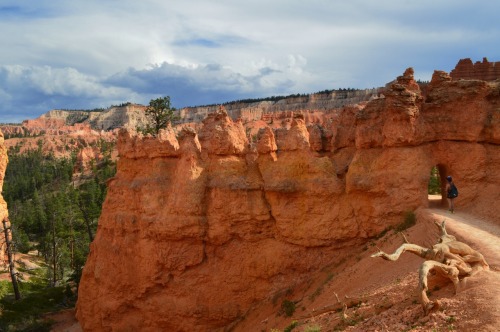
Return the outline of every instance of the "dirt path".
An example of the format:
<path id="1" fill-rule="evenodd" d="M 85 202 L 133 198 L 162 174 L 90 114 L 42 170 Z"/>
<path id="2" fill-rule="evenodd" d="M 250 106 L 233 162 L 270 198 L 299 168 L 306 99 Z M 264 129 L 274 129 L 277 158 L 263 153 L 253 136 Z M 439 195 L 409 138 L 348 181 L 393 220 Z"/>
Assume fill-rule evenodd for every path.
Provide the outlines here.
<path id="1" fill-rule="evenodd" d="M 51 332 L 82 332 L 82 329 L 75 317 L 75 308 L 71 309 L 65 310 L 62 311 L 46 315 L 46 318 L 54 322 L 51 329 Z"/>
<path id="2" fill-rule="evenodd" d="M 451 214 L 447 210 L 434 208 L 428 210 L 437 218 L 446 220 L 446 227 L 449 233 L 455 235 L 460 240 L 468 244 L 474 249 L 479 251 L 484 255 L 492 270 L 496 271 L 500 271 L 500 225 L 495 224 L 486 220 L 462 212 L 458 212 Z"/>

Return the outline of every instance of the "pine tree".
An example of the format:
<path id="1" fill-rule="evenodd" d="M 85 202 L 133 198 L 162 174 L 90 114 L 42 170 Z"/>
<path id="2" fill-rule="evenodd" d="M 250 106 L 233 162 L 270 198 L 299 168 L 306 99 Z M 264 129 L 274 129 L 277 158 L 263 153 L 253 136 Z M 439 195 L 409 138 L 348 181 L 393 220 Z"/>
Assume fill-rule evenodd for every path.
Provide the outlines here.
<path id="1" fill-rule="evenodd" d="M 166 96 L 151 100 L 148 106 L 145 111 L 148 122 L 144 128 L 138 130 L 145 134 L 150 134 L 156 136 L 161 128 L 166 128 L 168 124 L 178 119 L 179 117 L 175 115 L 176 109 L 171 106 L 170 96 Z"/>

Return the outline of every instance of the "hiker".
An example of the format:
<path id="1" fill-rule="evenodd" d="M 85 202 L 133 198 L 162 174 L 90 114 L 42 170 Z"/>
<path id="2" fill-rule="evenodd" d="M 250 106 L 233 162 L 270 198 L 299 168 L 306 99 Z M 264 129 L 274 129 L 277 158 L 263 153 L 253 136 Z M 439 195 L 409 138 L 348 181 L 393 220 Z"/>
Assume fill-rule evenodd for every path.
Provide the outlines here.
<path id="1" fill-rule="evenodd" d="M 451 176 L 447 176 L 447 181 L 446 188 L 447 198 L 449 205 L 449 211 L 454 214 L 454 200 L 458 195 L 458 191 L 455 185 Z"/>

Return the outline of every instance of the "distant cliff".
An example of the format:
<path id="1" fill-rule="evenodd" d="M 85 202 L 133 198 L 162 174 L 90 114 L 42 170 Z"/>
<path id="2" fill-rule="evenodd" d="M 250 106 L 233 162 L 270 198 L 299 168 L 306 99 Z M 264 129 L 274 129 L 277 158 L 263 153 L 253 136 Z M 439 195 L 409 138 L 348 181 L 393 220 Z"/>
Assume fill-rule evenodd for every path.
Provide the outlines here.
<path id="1" fill-rule="evenodd" d="M 230 103 L 225 105 L 225 109 L 230 117 L 235 120 L 240 118 L 245 121 L 251 121 L 272 118 L 274 113 L 279 118 L 281 113 L 288 113 L 292 111 L 325 111 L 335 109 L 339 109 L 345 106 L 362 103 L 379 97 L 383 89 L 381 88 L 373 88 L 375 89 L 355 90 L 337 90 L 326 93 L 317 93 L 294 97 L 283 98 L 275 101 L 261 101 L 249 103 L 244 102 L 238 103 Z M 218 105 L 210 105 L 212 106 L 191 107 L 180 109 L 181 122 L 192 122 L 201 123 L 209 114 L 214 112 L 218 109 Z"/>
<path id="2" fill-rule="evenodd" d="M 108 131 L 117 128 L 127 128 L 134 129 L 136 125 L 145 121 L 145 115 L 144 111 L 146 107 L 138 104 L 130 104 L 123 106 L 114 106 L 102 111 L 82 111 L 60 110 L 52 110 L 33 120 L 27 120 L 23 121 L 22 125 L 27 128 L 34 129 L 43 129 L 47 130 L 54 129 L 60 129 L 65 126 L 73 126 L 79 124 L 88 124 L 93 130 L 103 130 Z"/>
<path id="3" fill-rule="evenodd" d="M 114 106 L 101 111 L 88 110 L 51 110 L 37 118 L 23 121 L 21 125 L 6 125 L 0 126 L 6 137 L 34 136 L 47 133 L 54 134 L 65 134 L 86 128 L 99 131 L 109 131 L 119 128 L 135 129 L 146 121 L 145 112 L 146 106 L 138 104 L 129 104 L 122 106 Z M 341 108 L 347 105 L 359 104 L 379 97 L 383 89 L 379 88 L 361 90 L 338 90 L 325 93 L 318 93 L 293 97 L 285 97 L 271 101 L 245 102 L 228 103 L 224 106 L 228 114 L 233 120 L 240 119 L 247 121 L 276 118 L 288 118 L 292 116 L 291 112 L 302 111 L 324 111 Z M 219 105 L 191 107 L 179 109 L 180 123 L 201 123 L 209 114 L 214 112 L 218 109 Z"/>

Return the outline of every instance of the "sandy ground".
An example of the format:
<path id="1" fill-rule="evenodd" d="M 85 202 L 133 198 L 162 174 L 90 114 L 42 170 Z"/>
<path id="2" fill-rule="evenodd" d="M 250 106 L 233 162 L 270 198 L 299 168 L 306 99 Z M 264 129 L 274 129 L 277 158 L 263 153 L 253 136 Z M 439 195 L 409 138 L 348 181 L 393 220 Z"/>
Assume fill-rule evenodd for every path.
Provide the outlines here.
<path id="1" fill-rule="evenodd" d="M 52 327 L 51 331 L 64 332 L 82 332 L 82 329 L 79 324 L 75 317 L 75 309 L 69 309 L 65 310 L 59 312 L 50 314 L 45 316 L 46 318 L 51 320 L 55 322 Z"/>
<path id="2" fill-rule="evenodd" d="M 274 329 L 282 330 L 296 321 L 298 326 L 292 331 L 310 331 L 313 327 L 324 331 L 500 331 L 500 226 L 461 212 L 451 214 L 446 209 L 432 208 L 417 211 L 417 225 L 404 232 L 409 242 L 429 247 L 436 243 L 440 233 L 433 222 L 445 220 L 448 232 L 482 253 L 490 265 L 490 271 L 481 271 L 473 276 L 464 279 L 459 292 L 455 295 L 453 286 L 448 280 L 437 275 L 429 277 L 430 300 L 439 300 L 441 308 L 425 317 L 417 297 L 418 269 L 423 261 L 420 257 L 405 252 L 396 263 L 369 256 L 380 249 L 390 253 L 403 243 L 402 235 L 390 232 L 384 237 L 368 243 L 366 247 L 355 253 L 347 260 L 311 274 L 311 279 L 305 284 L 297 286 L 286 298 L 295 302 L 296 309 L 292 317 L 285 317 L 280 311 L 280 305 L 285 298 L 271 298 L 256 305 L 234 329 L 234 331 L 270 331 Z M 74 317 L 74 310 L 68 310 L 48 316 L 56 322 L 52 331 L 80 332 L 81 328 Z M 336 297 L 343 303 L 348 304 L 349 308 L 343 310 Z"/>

